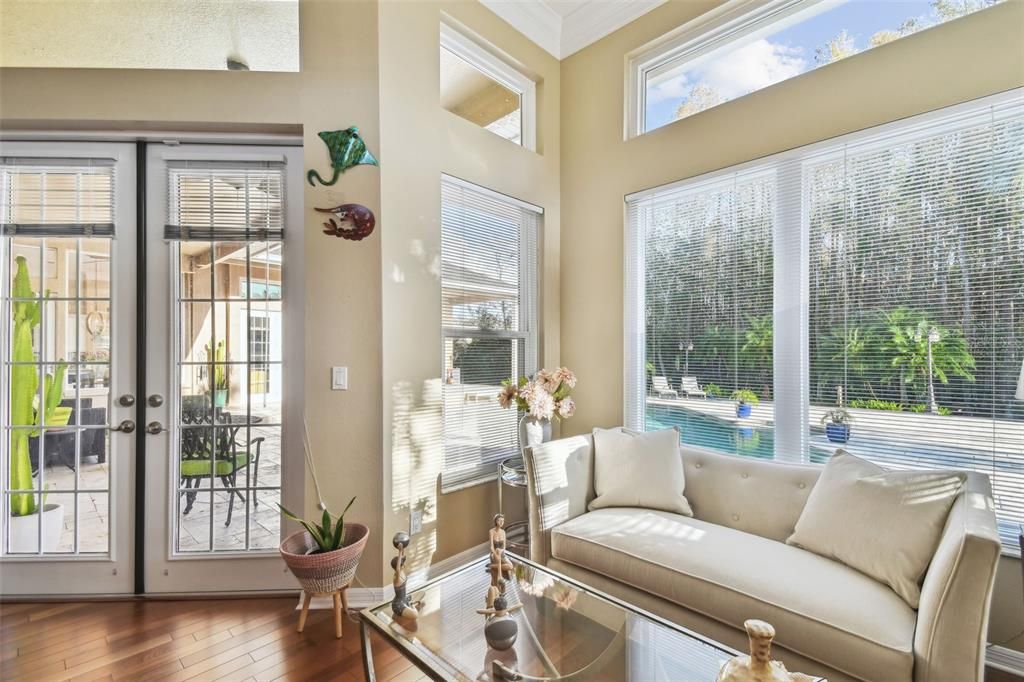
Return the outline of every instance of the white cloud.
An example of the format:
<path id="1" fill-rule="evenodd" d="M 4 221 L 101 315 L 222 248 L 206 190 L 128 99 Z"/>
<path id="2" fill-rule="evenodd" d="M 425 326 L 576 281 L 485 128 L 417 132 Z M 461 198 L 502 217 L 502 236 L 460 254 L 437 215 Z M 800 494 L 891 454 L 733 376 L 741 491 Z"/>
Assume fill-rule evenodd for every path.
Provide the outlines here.
<path id="1" fill-rule="evenodd" d="M 801 55 L 801 50 L 782 44 L 773 43 L 765 39 L 759 39 L 742 47 L 730 51 L 710 60 L 706 68 L 702 70 L 700 79 L 707 83 L 725 97 L 732 99 L 800 74 L 808 70 L 810 65 Z M 691 73 L 691 78 L 695 78 L 696 74 Z"/>
<path id="2" fill-rule="evenodd" d="M 656 104 L 668 100 L 680 100 L 687 96 L 692 85 L 687 78 L 685 72 L 684 74 L 657 84 L 648 90 L 647 95 L 647 100 L 648 104 Z"/>

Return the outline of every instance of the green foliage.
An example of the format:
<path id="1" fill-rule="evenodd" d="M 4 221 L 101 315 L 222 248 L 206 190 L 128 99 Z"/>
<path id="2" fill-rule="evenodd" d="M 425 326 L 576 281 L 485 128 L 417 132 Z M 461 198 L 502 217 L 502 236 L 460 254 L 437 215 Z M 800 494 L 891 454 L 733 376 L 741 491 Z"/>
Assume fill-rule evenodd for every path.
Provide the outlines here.
<path id="1" fill-rule="evenodd" d="M 211 362 L 216 363 L 213 368 L 214 383 L 213 390 L 229 390 L 229 384 L 226 365 L 226 349 L 224 340 L 217 341 L 216 348 L 212 351 L 209 344 L 205 344 L 205 348 L 207 357 Z"/>
<path id="2" fill-rule="evenodd" d="M 753 406 L 759 405 L 760 400 L 756 393 L 748 389 L 737 389 L 732 394 L 732 399 L 735 400 L 741 404 L 747 404 Z"/>
<path id="3" fill-rule="evenodd" d="M 709 397 L 718 398 L 724 397 L 726 395 L 726 391 L 722 387 L 717 384 L 713 383 L 709 383 L 704 386 L 704 391 Z"/>
<path id="4" fill-rule="evenodd" d="M 848 411 L 842 408 L 834 408 L 826 411 L 820 421 L 823 424 L 830 423 L 834 424 L 849 425 L 854 420 Z"/>
<path id="5" fill-rule="evenodd" d="M 903 410 L 902 405 L 896 402 L 876 399 L 854 399 L 849 402 L 849 407 L 854 408 L 888 411 L 896 411 L 898 412 Z"/>
<path id="6" fill-rule="evenodd" d="M 312 537 L 319 547 L 315 553 L 323 553 L 337 550 L 343 548 L 344 532 L 344 516 L 356 499 L 355 495 L 346 506 L 342 513 L 333 519 L 327 509 L 323 509 L 323 514 L 319 523 L 304 520 L 289 511 L 281 505 L 277 505 L 283 515 L 287 518 L 300 523 Z"/>
<path id="7" fill-rule="evenodd" d="M 33 329 L 41 322 L 41 303 L 37 300 L 16 300 L 11 303 L 13 322 L 11 356 L 11 369 L 10 404 L 10 425 L 15 426 L 36 426 L 36 429 L 12 429 L 10 433 L 10 449 L 9 458 L 10 486 L 12 490 L 30 490 L 34 489 L 29 450 L 29 439 L 41 435 L 40 427 L 47 425 L 65 425 L 70 416 L 70 410 L 59 407 L 66 369 L 64 362 L 57 365 L 53 374 L 45 375 L 42 405 L 38 401 L 38 371 L 32 348 Z M 15 259 L 16 270 L 11 295 L 16 299 L 35 299 L 37 295 L 32 291 L 27 262 L 22 255 Z M 11 495 L 10 502 L 12 516 L 23 516 L 36 513 L 38 507 L 33 493 Z"/>
<path id="8" fill-rule="evenodd" d="M 931 343 L 932 369 L 934 377 L 944 384 L 948 384 L 950 375 L 957 376 L 972 382 L 976 379 L 971 372 L 976 366 L 976 361 L 967 348 L 966 341 L 959 331 L 946 329 L 925 318 L 921 313 L 901 307 L 886 314 L 884 320 L 885 339 L 881 351 L 891 358 L 890 362 L 901 383 L 912 385 L 917 392 L 923 390 L 928 380 L 928 357 L 929 335 L 937 336 L 938 340 Z"/>

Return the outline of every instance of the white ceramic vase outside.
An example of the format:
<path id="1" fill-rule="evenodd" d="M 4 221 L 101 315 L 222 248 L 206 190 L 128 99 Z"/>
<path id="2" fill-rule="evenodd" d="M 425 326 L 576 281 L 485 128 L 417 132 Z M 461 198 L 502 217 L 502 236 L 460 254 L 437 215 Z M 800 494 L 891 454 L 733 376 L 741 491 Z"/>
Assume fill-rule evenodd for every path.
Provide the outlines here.
<path id="1" fill-rule="evenodd" d="M 532 447 L 551 440 L 552 436 L 552 427 L 551 420 L 547 419 L 539 419 L 532 417 L 528 413 L 523 415 L 519 422 L 518 429 L 518 434 L 520 450 L 526 447 Z"/>
<path id="2" fill-rule="evenodd" d="M 38 531 L 39 517 L 38 513 L 25 516 L 9 516 L 9 539 L 10 553 L 37 553 L 39 545 Z M 63 528 L 64 510 L 63 504 L 45 504 L 42 514 L 43 534 L 43 551 L 48 552 L 54 552 L 58 547 Z"/>

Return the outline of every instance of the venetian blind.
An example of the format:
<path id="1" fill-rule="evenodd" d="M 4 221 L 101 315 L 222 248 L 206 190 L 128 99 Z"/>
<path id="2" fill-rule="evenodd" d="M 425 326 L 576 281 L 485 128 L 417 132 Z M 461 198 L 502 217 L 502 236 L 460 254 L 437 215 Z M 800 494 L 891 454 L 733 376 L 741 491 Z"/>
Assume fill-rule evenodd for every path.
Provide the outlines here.
<path id="1" fill-rule="evenodd" d="M 804 161 L 805 213 L 810 233 L 809 353 L 812 416 L 843 404 L 854 418 L 846 449 L 892 467 L 921 467 L 978 470 L 991 476 L 1004 546 L 1014 547 L 1024 510 L 1024 406 L 1014 394 L 1024 355 L 1024 119 L 1020 99 L 908 123 L 885 133 L 818 150 Z M 812 418 L 812 445 L 834 448 Z"/>
<path id="2" fill-rule="evenodd" d="M 82 237 L 113 237 L 115 230 L 114 203 L 115 181 L 114 160 L 110 159 L 0 157 L 0 228 L 5 236 Z"/>
<path id="3" fill-rule="evenodd" d="M 169 161 L 168 166 L 168 223 L 165 228 L 165 238 L 169 240 L 198 241 L 222 240 L 229 241 L 271 241 L 284 239 L 284 178 L 285 166 L 283 162 L 201 161 Z"/>
<path id="4" fill-rule="evenodd" d="M 499 462 L 518 453 L 517 416 L 515 409 L 501 409 L 497 399 L 502 380 L 534 373 L 537 368 L 537 246 L 540 209 L 446 175 L 442 181 L 441 214 L 441 279 L 442 301 L 444 458 L 443 485 L 451 489 L 495 474 Z"/>
<path id="5" fill-rule="evenodd" d="M 629 234 L 634 243 L 627 248 L 627 369 L 626 422 L 632 428 L 682 427 L 684 440 L 734 453 L 761 439 L 761 433 L 751 432 L 748 439 L 706 428 L 699 416 L 675 408 L 696 398 L 704 409 L 709 405 L 694 387 L 715 398 L 726 398 L 737 390 L 751 391 L 766 403 L 771 400 L 773 385 L 772 321 L 773 303 L 773 225 L 775 205 L 775 175 L 772 169 L 759 166 L 665 189 L 628 203 Z M 770 413 L 760 407 L 758 417 L 761 426 L 770 422 Z M 728 416 L 729 406 L 722 404 L 722 416 Z"/>

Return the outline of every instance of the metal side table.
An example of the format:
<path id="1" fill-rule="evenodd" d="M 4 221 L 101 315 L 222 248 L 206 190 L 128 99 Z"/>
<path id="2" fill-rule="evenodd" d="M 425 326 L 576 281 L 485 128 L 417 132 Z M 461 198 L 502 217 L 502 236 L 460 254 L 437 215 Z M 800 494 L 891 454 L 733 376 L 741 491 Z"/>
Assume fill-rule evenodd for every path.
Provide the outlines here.
<path id="1" fill-rule="evenodd" d="M 502 461 L 498 466 L 498 513 L 504 514 L 503 503 L 503 490 L 505 486 L 516 488 L 526 488 L 527 482 L 524 460 L 520 454 Z M 529 558 L 529 525 L 527 520 L 505 524 L 508 551 Z"/>

